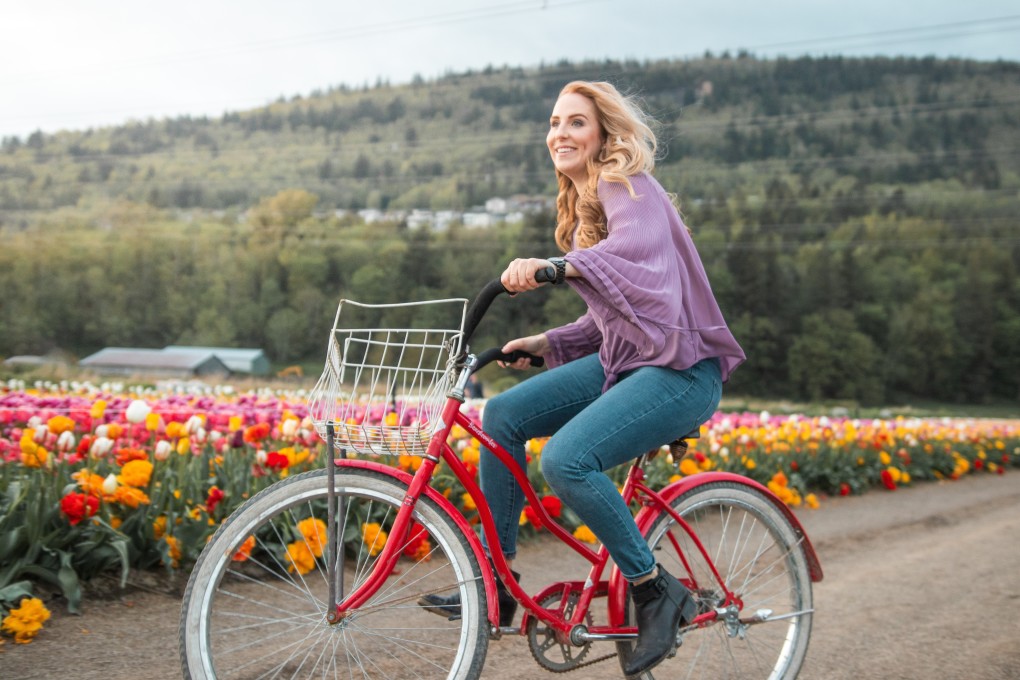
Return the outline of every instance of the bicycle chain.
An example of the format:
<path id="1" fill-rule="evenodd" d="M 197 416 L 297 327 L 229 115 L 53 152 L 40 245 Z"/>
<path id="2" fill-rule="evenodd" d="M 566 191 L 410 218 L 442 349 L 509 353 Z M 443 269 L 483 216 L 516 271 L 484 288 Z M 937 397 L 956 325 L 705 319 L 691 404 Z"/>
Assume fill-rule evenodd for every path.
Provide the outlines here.
<path id="1" fill-rule="evenodd" d="M 565 673 L 575 671 L 585 667 L 611 659 L 619 655 L 615 652 L 597 658 L 581 662 L 568 668 L 553 668 L 546 665 L 537 657 L 532 649 L 533 655 L 540 665 L 548 671 L 555 673 Z"/>

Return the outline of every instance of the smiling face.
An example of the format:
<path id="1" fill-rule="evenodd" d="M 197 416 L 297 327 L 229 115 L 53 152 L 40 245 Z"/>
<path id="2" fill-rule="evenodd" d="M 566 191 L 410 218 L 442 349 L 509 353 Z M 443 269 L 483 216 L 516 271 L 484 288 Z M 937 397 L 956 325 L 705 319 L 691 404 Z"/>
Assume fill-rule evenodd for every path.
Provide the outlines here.
<path id="1" fill-rule="evenodd" d="M 582 193 L 587 185 L 588 169 L 587 162 L 597 156 L 601 149 L 602 130 L 598 120 L 594 103 L 586 96 L 576 93 L 567 93 L 560 96 L 555 105 L 551 116 L 547 142 L 553 162 L 557 170 L 567 176 Z"/>

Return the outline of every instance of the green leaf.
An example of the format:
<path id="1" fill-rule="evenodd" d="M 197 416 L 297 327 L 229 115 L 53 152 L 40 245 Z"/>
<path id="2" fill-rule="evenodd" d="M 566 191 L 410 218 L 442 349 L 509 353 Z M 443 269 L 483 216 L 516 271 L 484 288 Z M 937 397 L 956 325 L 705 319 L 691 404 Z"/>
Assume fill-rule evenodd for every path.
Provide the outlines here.
<path id="1" fill-rule="evenodd" d="M 0 527 L 0 557 L 0 563 L 6 562 L 8 556 L 14 556 L 22 553 L 18 546 L 23 542 L 25 531 L 24 527 L 18 526 L 4 532 Z"/>
<path id="2" fill-rule="evenodd" d="M 110 547 L 114 549 L 118 554 L 120 558 L 121 568 L 121 575 L 120 584 L 121 588 L 125 587 L 130 571 L 129 546 L 127 540 L 119 539 L 111 542 Z"/>
<path id="3" fill-rule="evenodd" d="M 10 584 L 13 579 L 21 575 L 25 570 L 25 559 L 21 558 L 8 565 L 5 565 L 3 570 L 0 573 L 0 587 L 5 587 Z"/>
<path id="4" fill-rule="evenodd" d="M 82 595 L 79 580 L 77 574 L 72 566 L 72 555 L 64 551 L 58 551 L 59 553 L 61 566 L 57 573 L 57 580 L 63 594 L 68 602 L 68 611 L 76 614 L 80 613 L 80 604 Z"/>
<path id="5" fill-rule="evenodd" d="M 8 605 L 14 605 L 23 598 L 32 596 L 31 582 L 27 581 L 20 581 L 6 586 L 0 589 L 0 604 Z"/>

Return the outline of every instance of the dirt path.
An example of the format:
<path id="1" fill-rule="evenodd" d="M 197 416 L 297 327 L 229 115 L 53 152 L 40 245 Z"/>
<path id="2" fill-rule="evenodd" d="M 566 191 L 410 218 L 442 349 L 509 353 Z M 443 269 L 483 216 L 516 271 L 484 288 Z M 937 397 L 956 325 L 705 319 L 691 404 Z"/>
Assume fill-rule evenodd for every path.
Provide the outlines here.
<path id="1" fill-rule="evenodd" d="M 816 615 L 810 651 L 801 679 L 875 679 L 1003 680 L 1020 677 L 1020 648 L 1012 615 L 1020 601 L 1020 473 L 1001 476 L 982 476 L 888 492 L 874 491 L 862 497 L 825 500 L 820 509 L 798 513 L 819 553 L 826 578 L 815 586 Z M 112 598 L 86 600 L 83 617 L 68 616 L 57 607 L 42 636 L 30 645 L 6 644 L 0 654 L 0 678 L 46 678 L 157 680 L 180 677 L 177 650 L 178 597 L 136 588 Z M 518 562 L 528 587 L 584 573 L 579 562 L 563 561 L 554 544 L 544 540 L 524 546 Z M 528 680 L 553 677 L 536 666 L 523 639 L 505 639 L 491 644 L 484 677 Z M 614 660 L 566 676 L 581 680 L 622 677 Z"/>

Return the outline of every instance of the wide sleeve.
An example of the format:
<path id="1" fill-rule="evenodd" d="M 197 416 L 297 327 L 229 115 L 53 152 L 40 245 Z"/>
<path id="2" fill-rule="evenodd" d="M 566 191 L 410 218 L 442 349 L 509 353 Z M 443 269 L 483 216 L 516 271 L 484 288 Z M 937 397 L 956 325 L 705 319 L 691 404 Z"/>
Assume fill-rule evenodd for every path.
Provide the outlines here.
<path id="1" fill-rule="evenodd" d="M 659 355 L 665 344 L 667 334 L 677 329 L 682 313 L 682 280 L 677 268 L 676 230 L 684 228 L 661 188 L 646 174 L 630 178 L 637 197 L 632 197 L 624 184 L 601 180 L 597 189 L 607 217 L 607 238 L 590 248 L 569 252 L 565 258 L 580 272 L 581 277 L 567 279 L 589 306 L 596 317 L 604 320 L 606 331 L 616 334 L 635 346 L 642 357 L 649 358 Z"/>
<path id="2" fill-rule="evenodd" d="M 552 368 L 594 353 L 598 351 L 602 343 L 602 335 L 589 310 L 574 322 L 545 332 L 550 344 L 550 348 L 545 358 L 549 367 Z"/>

